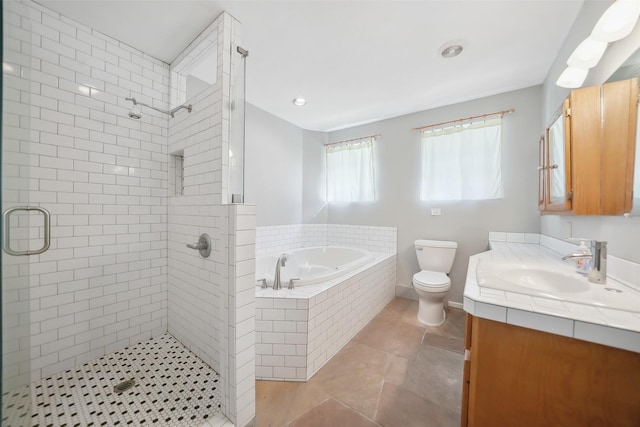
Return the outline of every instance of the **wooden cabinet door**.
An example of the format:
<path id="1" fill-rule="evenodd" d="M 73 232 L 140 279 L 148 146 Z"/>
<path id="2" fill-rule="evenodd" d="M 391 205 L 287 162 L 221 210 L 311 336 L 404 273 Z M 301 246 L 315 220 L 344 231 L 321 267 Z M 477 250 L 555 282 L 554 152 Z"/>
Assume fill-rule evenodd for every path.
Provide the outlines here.
<path id="1" fill-rule="evenodd" d="M 604 84 L 602 94 L 603 122 L 602 142 L 601 203 L 601 215 L 619 215 L 631 211 L 632 206 L 634 166 L 635 159 L 638 105 L 638 78 Z"/>
<path id="2" fill-rule="evenodd" d="M 485 319 L 473 317 L 471 332 L 471 367 L 469 385 L 468 414 L 468 427 L 524 426 L 531 427 L 546 427 L 555 426 L 576 427 L 595 426 L 636 427 L 640 425 L 640 353 L 632 352 Z"/>

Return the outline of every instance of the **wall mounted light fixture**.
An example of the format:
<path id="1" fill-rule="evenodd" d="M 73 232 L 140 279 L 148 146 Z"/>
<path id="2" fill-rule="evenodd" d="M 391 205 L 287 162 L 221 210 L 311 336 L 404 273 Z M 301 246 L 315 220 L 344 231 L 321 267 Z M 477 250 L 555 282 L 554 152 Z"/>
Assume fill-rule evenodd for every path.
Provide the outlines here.
<path id="1" fill-rule="evenodd" d="M 589 69 L 597 65 L 604 53 L 609 43 L 623 39 L 631 33 L 640 15 L 640 0 L 617 0 L 605 11 L 596 24 L 590 36 L 580 43 L 570 56 L 567 62 L 568 66 L 559 77 L 556 82 L 558 86 L 569 88 L 576 88 L 581 87 L 587 76 Z"/>

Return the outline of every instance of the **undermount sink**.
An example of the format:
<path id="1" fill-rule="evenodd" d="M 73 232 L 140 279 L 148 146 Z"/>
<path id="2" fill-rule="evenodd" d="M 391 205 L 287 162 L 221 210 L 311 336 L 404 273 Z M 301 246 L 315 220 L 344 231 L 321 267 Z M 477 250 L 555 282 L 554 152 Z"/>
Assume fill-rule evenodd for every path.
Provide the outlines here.
<path id="1" fill-rule="evenodd" d="M 587 293 L 591 287 L 586 278 L 575 273 L 571 273 L 533 266 L 522 265 L 510 263 L 481 263 L 477 265 L 476 273 L 479 286 L 507 291 L 523 293 L 551 298 L 562 299 L 569 294 Z"/>

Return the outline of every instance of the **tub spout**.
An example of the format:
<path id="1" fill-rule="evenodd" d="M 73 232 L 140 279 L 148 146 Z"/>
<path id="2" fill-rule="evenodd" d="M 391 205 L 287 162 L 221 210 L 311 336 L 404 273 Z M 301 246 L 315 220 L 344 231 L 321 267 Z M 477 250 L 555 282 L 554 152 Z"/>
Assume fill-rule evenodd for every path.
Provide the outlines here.
<path id="1" fill-rule="evenodd" d="M 283 267 L 286 261 L 286 256 L 284 253 L 283 255 L 279 257 L 276 263 L 276 267 L 275 271 L 273 288 L 274 290 L 278 290 L 282 289 L 282 287 L 280 275 L 280 270 L 281 264 Z"/>

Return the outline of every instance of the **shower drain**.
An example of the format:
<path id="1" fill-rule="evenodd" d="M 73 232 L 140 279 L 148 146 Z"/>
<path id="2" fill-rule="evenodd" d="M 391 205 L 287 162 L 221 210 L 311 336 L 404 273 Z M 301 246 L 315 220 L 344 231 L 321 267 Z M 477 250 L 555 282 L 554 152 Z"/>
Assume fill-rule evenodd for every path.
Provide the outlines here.
<path id="1" fill-rule="evenodd" d="M 113 389 L 115 393 L 120 394 L 132 388 L 135 384 L 135 379 L 130 379 L 122 382 L 116 385 Z"/>

